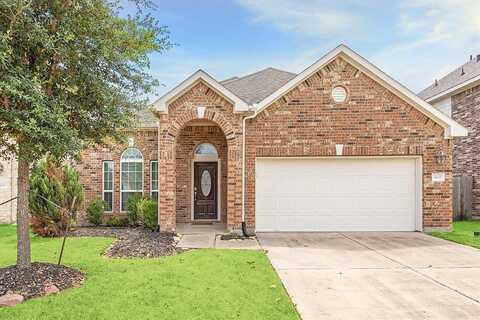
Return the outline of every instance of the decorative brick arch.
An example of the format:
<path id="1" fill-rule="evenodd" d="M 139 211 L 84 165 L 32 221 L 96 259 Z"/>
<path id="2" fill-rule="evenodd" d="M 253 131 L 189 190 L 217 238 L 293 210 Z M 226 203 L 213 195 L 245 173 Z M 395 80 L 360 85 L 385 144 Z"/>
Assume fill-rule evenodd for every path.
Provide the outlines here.
<path id="1" fill-rule="evenodd" d="M 172 123 L 170 125 L 163 135 L 163 139 L 175 139 L 179 135 L 182 130 L 190 121 L 197 120 L 209 120 L 215 123 L 222 130 L 226 137 L 227 141 L 235 140 L 235 131 L 232 125 L 222 114 L 223 113 L 210 109 L 206 109 L 202 118 L 198 116 L 197 108 L 191 107 L 186 110 Z"/>
<path id="2" fill-rule="evenodd" d="M 221 130 L 225 136 L 227 144 L 227 181 L 226 185 L 222 186 L 222 192 L 226 192 L 227 196 L 227 205 L 226 209 L 227 221 L 227 228 L 231 230 L 239 229 L 241 226 L 241 204 L 238 199 L 242 189 L 241 182 L 241 147 L 242 139 L 238 124 L 228 115 L 224 115 L 222 111 L 219 111 L 213 108 L 206 108 L 201 117 L 199 110 L 195 107 L 186 106 L 184 110 L 170 117 L 163 128 L 160 128 L 159 137 L 159 223 L 161 231 L 174 232 L 176 229 L 176 184 L 177 180 L 176 161 L 177 139 L 183 130 L 191 121 L 198 120 L 208 120 L 217 125 Z"/>

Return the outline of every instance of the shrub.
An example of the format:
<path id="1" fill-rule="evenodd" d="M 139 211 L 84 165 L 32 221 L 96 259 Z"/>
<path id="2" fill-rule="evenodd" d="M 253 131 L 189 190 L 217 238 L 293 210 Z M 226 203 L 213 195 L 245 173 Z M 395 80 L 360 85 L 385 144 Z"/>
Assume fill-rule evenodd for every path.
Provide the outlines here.
<path id="1" fill-rule="evenodd" d="M 128 218 L 111 217 L 106 221 L 106 225 L 110 227 L 127 227 L 129 224 Z"/>
<path id="2" fill-rule="evenodd" d="M 141 200 L 142 202 L 142 196 L 138 194 L 133 194 L 128 198 L 127 203 L 127 214 L 129 225 L 134 226 L 138 225 L 139 216 L 138 209 L 138 205 Z"/>
<path id="3" fill-rule="evenodd" d="M 87 213 L 87 218 L 88 222 L 96 226 L 100 225 L 102 222 L 102 218 L 104 213 L 105 207 L 105 202 L 100 198 L 98 197 L 93 200 L 92 200 L 88 206 L 86 211 Z"/>
<path id="4" fill-rule="evenodd" d="M 158 223 L 158 208 L 157 201 L 151 198 L 145 197 L 137 205 L 139 217 L 145 227 L 151 229 L 155 229 Z"/>
<path id="5" fill-rule="evenodd" d="M 61 235 L 76 216 L 77 211 L 83 206 L 84 195 L 82 185 L 80 184 L 78 172 L 72 167 L 68 165 L 61 166 L 50 157 L 48 157 L 39 161 L 34 167 L 30 176 L 29 208 L 32 217 L 31 222 L 33 232 L 39 235 L 52 237 Z"/>

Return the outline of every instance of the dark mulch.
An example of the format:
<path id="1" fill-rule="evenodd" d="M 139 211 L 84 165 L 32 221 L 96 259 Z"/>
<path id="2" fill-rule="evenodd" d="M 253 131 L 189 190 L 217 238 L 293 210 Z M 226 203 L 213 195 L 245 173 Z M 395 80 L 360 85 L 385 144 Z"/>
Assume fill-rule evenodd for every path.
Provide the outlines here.
<path id="1" fill-rule="evenodd" d="M 158 258 L 158 257 L 174 255 L 182 251 L 180 248 L 176 248 L 176 243 L 174 234 L 170 233 L 154 232 L 144 228 L 121 228 L 99 227 L 82 227 L 70 233 L 74 236 L 79 237 L 89 236 L 98 237 L 116 237 L 117 239 L 105 253 L 106 256 L 113 258 Z"/>
<path id="2" fill-rule="evenodd" d="M 251 239 L 251 237 L 247 237 L 242 235 L 240 235 L 236 233 L 229 233 L 227 234 L 222 234 L 220 237 L 221 240 L 247 240 Z"/>
<path id="3" fill-rule="evenodd" d="M 0 297 L 9 291 L 24 296 L 25 299 L 28 299 L 44 295 L 44 288 L 46 284 L 56 286 L 60 291 L 72 287 L 80 285 L 85 278 L 85 274 L 81 271 L 60 265 L 35 262 L 27 269 L 17 269 L 15 265 L 4 268 L 0 268 Z"/>

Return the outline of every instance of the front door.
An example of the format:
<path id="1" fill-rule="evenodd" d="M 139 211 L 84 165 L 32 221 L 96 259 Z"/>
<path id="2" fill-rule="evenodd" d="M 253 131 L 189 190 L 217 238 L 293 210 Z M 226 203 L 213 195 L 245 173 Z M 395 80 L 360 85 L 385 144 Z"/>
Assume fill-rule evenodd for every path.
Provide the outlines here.
<path id="1" fill-rule="evenodd" d="M 194 162 L 194 220 L 212 220 L 217 219 L 217 203 L 218 199 L 217 176 L 217 162 Z"/>

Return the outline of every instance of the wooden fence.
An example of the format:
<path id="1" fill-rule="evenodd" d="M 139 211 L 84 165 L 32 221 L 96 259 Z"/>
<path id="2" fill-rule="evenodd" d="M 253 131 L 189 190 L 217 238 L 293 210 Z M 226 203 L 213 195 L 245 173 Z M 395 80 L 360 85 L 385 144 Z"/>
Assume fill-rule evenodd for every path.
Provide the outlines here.
<path id="1" fill-rule="evenodd" d="M 472 215 L 472 176 L 460 176 L 458 177 L 454 177 L 453 182 L 453 214 L 454 212 L 453 220 L 467 220 L 471 219 Z"/>

